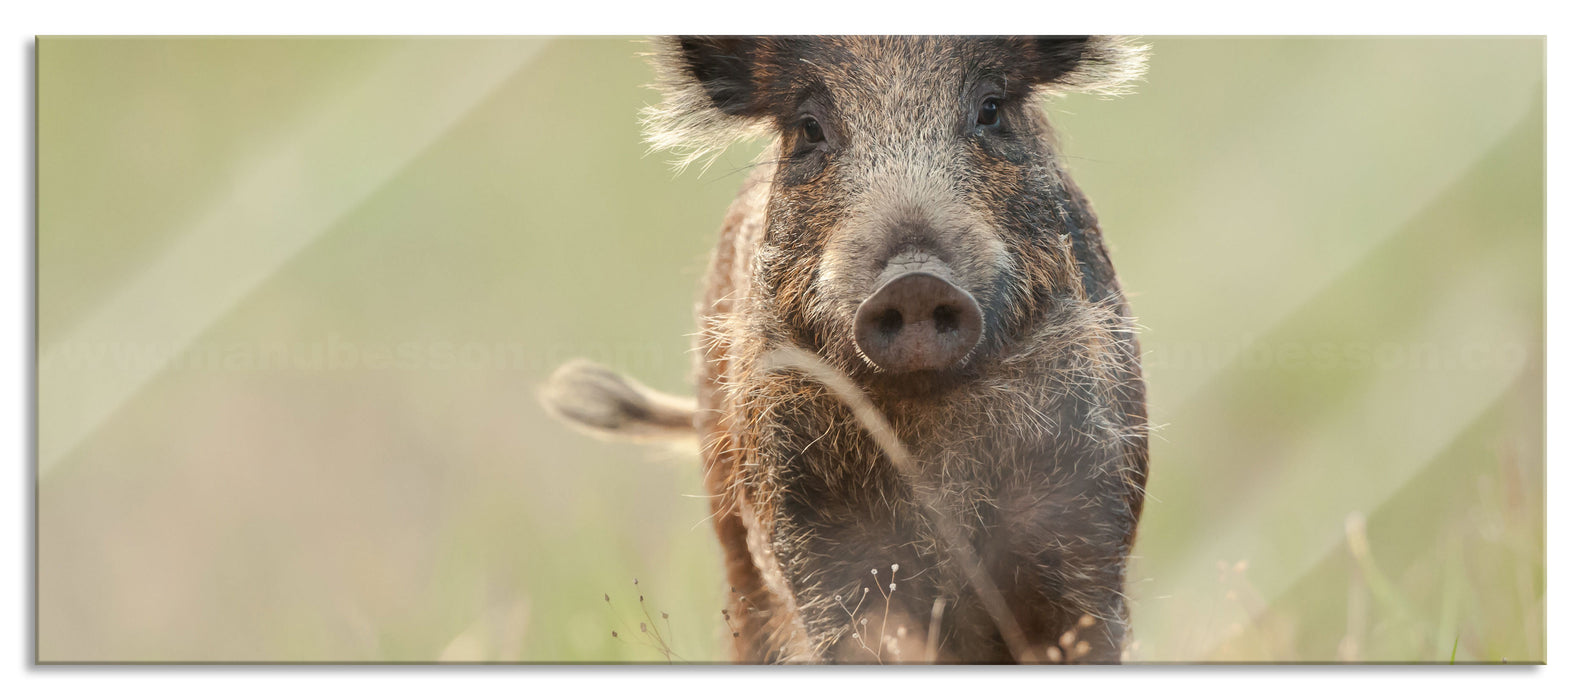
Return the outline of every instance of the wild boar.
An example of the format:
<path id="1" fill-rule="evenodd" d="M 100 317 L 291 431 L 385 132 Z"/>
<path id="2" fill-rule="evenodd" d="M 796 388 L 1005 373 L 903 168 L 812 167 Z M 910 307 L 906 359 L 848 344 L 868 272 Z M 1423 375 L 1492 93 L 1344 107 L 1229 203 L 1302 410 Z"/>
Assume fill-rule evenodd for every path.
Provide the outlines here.
<path id="1" fill-rule="evenodd" d="M 1147 417 L 1134 325 L 1090 204 L 1062 166 L 1042 100 L 1069 90 L 1119 94 L 1143 71 L 1147 50 L 1129 40 L 1102 37 L 680 37 L 657 40 L 652 58 L 663 100 L 643 115 L 652 145 L 681 153 L 683 163 L 710 156 L 737 139 L 763 137 L 772 142 L 725 217 L 698 309 L 697 401 L 664 396 L 607 369 L 579 361 L 559 370 L 546 387 L 545 402 L 556 414 L 596 432 L 642 438 L 691 433 L 698 441 L 730 589 L 727 609 L 736 660 L 747 662 L 1118 662 L 1130 629 L 1124 579 L 1148 474 Z"/>

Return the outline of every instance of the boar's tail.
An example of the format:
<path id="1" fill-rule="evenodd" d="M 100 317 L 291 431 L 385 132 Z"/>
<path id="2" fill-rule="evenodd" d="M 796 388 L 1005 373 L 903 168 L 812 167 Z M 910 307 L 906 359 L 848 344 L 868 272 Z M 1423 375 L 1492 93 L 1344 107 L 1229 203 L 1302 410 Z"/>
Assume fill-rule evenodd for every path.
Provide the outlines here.
<path id="1" fill-rule="evenodd" d="M 550 413 L 597 437 L 637 441 L 682 440 L 695 439 L 693 418 L 696 411 L 695 401 L 662 393 L 610 369 L 586 360 L 573 360 L 558 368 L 540 392 L 541 401 Z"/>

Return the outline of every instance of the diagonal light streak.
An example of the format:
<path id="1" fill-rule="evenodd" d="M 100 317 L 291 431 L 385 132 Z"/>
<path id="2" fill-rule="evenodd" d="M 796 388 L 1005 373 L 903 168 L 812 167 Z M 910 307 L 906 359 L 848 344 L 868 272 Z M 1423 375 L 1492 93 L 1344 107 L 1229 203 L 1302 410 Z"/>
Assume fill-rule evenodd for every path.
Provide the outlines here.
<path id="1" fill-rule="evenodd" d="M 1423 471 L 1456 439 L 1470 428 L 1474 422 L 1512 389 L 1521 376 L 1521 368 L 1511 368 L 1479 388 L 1472 404 L 1458 415 L 1459 421 L 1445 427 L 1443 432 L 1417 447 L 1409 458 L 1418 460 L 1413 468 L 1400 470 L 1391 476 L 1382 492 L 1364 499 L 1356 510 L 1371 516 Z M 1268 601 L 1280 599 L 1289 590 L 1310 576 L 1331 553 L 1345 545 L 1345 535 L 1341 520 L 1336 520 L 1331 528 L 1327 528 L 1323 543 L 1313 547 L 1291 574 L 1280 577 L 1281 581 L 1269 589 L 1262 600 L 1248 601 L 1244 608 L 1246 620 L 1256 619 L 1269 608 Z M 1205 639 L 1203 645 L 1192 652 L 1188 657 L 1197 660 L 1208 658 L 1207 654 L 1227 641 L 1228 628 L 1210 628 L 1213 632 Z"/>
<path id="2" fill-rule="evenodd" d="M 1324 424 L 1314 426 L 1304 443 L 1293 447 L 1285 458 L 1268 463 L 1269 483 L 1255 498 L 1239 499 L 1235 508 L 1216 520 L 1213 529 L 1196 538 L 1196 549 L 1175 560 L 1175 570 L 1158 572 L 1155 580 L 1168 582 L 1176 598 L 1143 614 L 1139 627 L 1192 628 L 1192 642 L 1176 638 L 1180 656 L 1154 660 L 1200 660 L 1225 639 L 1227 620 L 1204 615 L 1219 594 L 1212 562 L 1248 559 L 1258 567 L 1260 588 L 1268 599 L 1278 599 L 1324 559 L 1343 539 L 1342 522 L 1350 511 L 1373 512 L 1426 467 L 1517 382 L 1526 364 L 1537 360 L 1529 346 L 1524 363 L 1502 363 L 1492 354 L 1469 357 L 1473 364 L 1441 370 L 1379 370 L 1376 380 Z M 1526 330 L 1490 299 L 1499 299 L 1500 281 L 1485 274 L 1465 277 L 1410 338 L 1444 348 L 1457 348 L 1478 340 L 1523 338 Z M 1245 612 L 1254 617 L 1265 604 L 1246 600 Z M 1181 625 L 1182 615 L 1202 617 L 1191 625 Z M 1485 322 L 1481 327 L 1469 327 L 1468 318 Z"/>
<path id="3" fill-rule="evenodd" d="M 1425 43 L 1425 50 L 1407 55 L 1370 53 L 1371 41 L 1347 41 L 1359 50 L 1334 52 L 1320 71 L 1273 90 L 1262 112 L 1215 146 L 1210 160 L 1198 164 L 1178 196 L 1164 205 L 1147 230 L 1132 237 L 1149 242 L 1149 256 L 1127 269 L 1128 276 L 1179 281 L 1183 265 L 1196 270 L 1195 293 L 1139 298 L 1163 318 L 1192 320 L 1191 325 L 1171 329 L 1168 342 L 1152 332 L 1143 334 L 1144 369 L 1150 376 L 1150 414 L 1163 424 L 1221 377 L 1229 363 L 1175 372 L 1150 372 L 1150 355 L 1194 345 L 1214 347 L 1267 334 L 1394 236 L 1503 142 L 1542 102 L 1542 71 L 1526 69 L 1530 57 L 1540 67 L 1542 55 L 1527 44 Z M 1465 81 L 1481 69 L 1532 75 L 1529 81 L 1506 76 L 1469 93 Z M 1205 301 L 1235 300 L 1233 313 L 1196 314 Z M 1397 83 L 1402 72 L 1415 75 L 1421 84 L 1404 94 Z M 1218 268 L 1235 260 L 1252 265 L 1237 272 Z M 1345 94 L 1346 100 L 1328 101 L 1314 95 Z M 1358 104 L 1377 109 L 1359 117 Z M 1373 50 L 1392 50 L 1387 43 Z"/>
<path id="4" fill-rule="evenodd" d="M 421 40 L 404 44 L 301 129 L 285 137 L 264 157 L 239 166 L 235 184 L 198 217 L 173 243 L 60 340 L 41 352 L 39 361 L 38 468 L 41 479 L 206 330 L 293 257 L 395 177 L 540 51 L 548 39 Z"/>
<path id="5" fill-rule="evenodd" d="M 1541 70 L 1532 81 L 1503 79 L 1492 94 L 1467 94 L 1457 71 L 1411 70 L 1426 80 L 1450 81 L 1418 89 L 1423 103 L 1402 104 L 1392 79 L 1336 64 L 1272 95 L 1268 109 L 1214 147 L 1214 160 L 1183 196 L 1160 210 L 1151 258 L 1161 265 L 1194 267 L 1198 262 L 1223 262 L 1226 254 L 1279 272 L 1277 276 L 1209 274 L 1198 283 L 1201 294 L 1160 298 L 1156 305 L 1194 323 L 1171 331 L 1172 344 L 1264 338 L 1397 235 L 1511 136 L 1542 102 Z M 1214 561 L 1251 559 L 1258 565 L 1261 588 L 1283 594 L 1341 540 L 1343 516 L 1355 510 L 1371 511 L 1428 465 L 1442 449 L 1514 384 L 1522 368 L 1505 366 L 1478 371 L 1382 373 L 1375 383 L 1267 469 L 1274 473 L 1266 490 L 1230 505 L 1209 530 L 1194 538 L 1195 548 L 1152 572 L 1155 587 L 1168 584 L 1169 598 L 1137 610 L 1138 639 L 1152 639 L 1157 660 L 1200 660 L 1227 631 L 1214 609 L 1223 590 L 1215 586 Z M 1437 313 L 1404 339 L 1453 345 L 1471 340 L 1524 338 L 1524 331 L 1488 302 L 1500 288 L 1496 283 L 1470 279 L 1447 296 Z M 1235 367 L 1235 356 L 1222 365 L 1149 371 L 1153 418 L 1166 424 Z M 1387 118 L 1435 125 L 1434 139 L 1409 135 L 1396 141 L 1397 124 L 1375 125 L 1310 96 L 1327 94 L 1344 85 L 1348 99 L 1375 92 L 1381 107 L 1401 111 Z M 1268 172 L 1275 182 L 1249 182 L 1270 147 L 1285 148 L 1275 160 L 1312 169 L 1303 173 Z M 1237 299 L 1234 313 L 1184 315 L 1184 305 L 1206 299 Z M 1231 192 L 1241 196 L 1230 226 L 1178 227 L 1176 222 L 1227 221 L 1216 208 Z M 1425 54 L 1412 59 L 1422 63 L 1482 61 L 1491 56 Z M 1522 60 L 1508 60 L 1501 69 L 1520 74 Z M 1407 396 L 1420 411 L 1402 416 Z M 1360 54 L 1352 59 L 1364 67 L 1376 59 Z M 1333 140 L 1312 140 L 1311 134 L 1328 134 Z"/>

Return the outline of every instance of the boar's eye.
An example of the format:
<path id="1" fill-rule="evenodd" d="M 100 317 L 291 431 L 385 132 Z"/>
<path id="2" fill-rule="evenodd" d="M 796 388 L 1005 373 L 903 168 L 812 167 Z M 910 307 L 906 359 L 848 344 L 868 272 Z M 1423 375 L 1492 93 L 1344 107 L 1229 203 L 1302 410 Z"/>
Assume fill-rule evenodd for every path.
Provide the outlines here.
<path id="1" fill-rule="evenodd" d="M 806 117 L 801 124 L 802 135 L 806 143 L 811 144 L 819 143 L 824 141 L 825 137 L 821 126 L 815 118 L 811 117 Z"/>
<path id="2" fill-rule="evenodd" d="M 1000 99 L 996 97 L 991 97 L 984 100 L 981 104 L 978 113 L 976 121 L 978 125 L 989 126 L 997 126 L 1000 120 Z"/>

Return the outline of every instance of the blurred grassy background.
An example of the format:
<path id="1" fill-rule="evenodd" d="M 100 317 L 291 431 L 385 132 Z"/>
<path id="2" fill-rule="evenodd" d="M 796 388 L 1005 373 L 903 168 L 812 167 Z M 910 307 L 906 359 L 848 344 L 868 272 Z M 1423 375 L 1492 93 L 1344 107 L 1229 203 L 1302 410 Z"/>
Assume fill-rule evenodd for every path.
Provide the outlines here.
<path id="1" fill-rule="evenodd" d="M 685 393 L 692 300 L 720 219 L 757 147 L 736 147 L 709 171 L 673 177 L 664 156 L 645 156 L 634 115 L 653 95 L 634 39 L 43 39 L 39 45 L 39 309 L 38 658 L 43 661 L 661 661 L 659 650 L 612 636 L 641 637 L 639 593 L 679 659 L 723 659 L 722 575 L 693 458 L 589 440 L 549 421 L 534 400 L 534 388 L 561 360 L 584 355 Z M 1543 661 L 1545 657 L 1543 388 L 1544 64 L 1541 38 L 1157 38 L 1149 80 L 1122 101 L 1071 97 L 1050 103 L 1072 171 L 1094 202 L 1141 323 L 1155 432 L 1152 481 L 1131 581 L 1137 661 Z"/>

